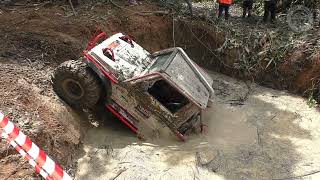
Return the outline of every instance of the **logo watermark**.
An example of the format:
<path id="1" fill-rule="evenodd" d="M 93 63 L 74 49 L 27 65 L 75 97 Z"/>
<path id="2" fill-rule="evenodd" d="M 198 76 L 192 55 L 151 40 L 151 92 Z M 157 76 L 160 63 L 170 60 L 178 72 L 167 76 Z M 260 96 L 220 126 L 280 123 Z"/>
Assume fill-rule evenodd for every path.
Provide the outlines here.
<path id="1" fill-rule="evenodd" d="M 313 28 L 315 22 L 314 21 L 314 15 L 312 11 L 308 8 L 304 6 L 300 5 L 291 7 L 287 15 L 287 22 L 290 28 L 294 31 L 299 33 L 302 32 L 308 31 Z"/>

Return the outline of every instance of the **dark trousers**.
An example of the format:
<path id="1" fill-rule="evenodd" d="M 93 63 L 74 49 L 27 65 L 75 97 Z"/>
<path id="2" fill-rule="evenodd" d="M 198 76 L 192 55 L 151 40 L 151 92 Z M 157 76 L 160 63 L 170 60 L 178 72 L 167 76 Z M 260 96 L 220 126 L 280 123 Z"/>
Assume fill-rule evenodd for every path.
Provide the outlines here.
<path id="1" fill-rule="evenodd" d="M 227 20 L 229 16 L 229 6 L 231 5 L 220 3 L 219 4 L 219 11 L 218 15 L 219 19 L 222 15 L 223 11 L 225 12 L 225 19 Z"/>
<path id="2" fill-rule="evenodd" d="M 251 13 L 253 6 L 253 1 L 249 0 L 245 0 L 244 2 L 243 0 L 243 17 L 245 17 L 248 13 L 248 17 L 252 16 L 251 15 Z"/>
<path id="3" fill-rule="evenodd" d="M 271 21 L 272 23 L 275 19 L 276 13 L 276 3 L 272 1 L 264 1 L 264 14 L 263 21 L 265 22 L 267 21 L 270 14 L 271 14 Z"/>

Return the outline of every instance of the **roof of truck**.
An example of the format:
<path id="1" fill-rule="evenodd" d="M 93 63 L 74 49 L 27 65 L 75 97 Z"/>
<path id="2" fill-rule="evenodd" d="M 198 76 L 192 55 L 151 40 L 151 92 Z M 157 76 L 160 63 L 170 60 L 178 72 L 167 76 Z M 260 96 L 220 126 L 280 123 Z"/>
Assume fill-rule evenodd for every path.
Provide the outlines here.
<path id="1" fill-rule="evenodd" d="M 147 73 L 158 72 L 167 74 L 172 82 L 178 87 L 195 103 L 202 108 L 206 108 L 209 98 L 213 91 L 211 87 L 207 87 L 212 85 L 212 81 L 210 77 L 194 63 L 190 59 L 181 48 L 176 48 L 160 51 L 150 55 L 151 54 L 132 40 L 132 44 L 122 39 L 123 35 L 121 32 L 110 37 L 98 45 L 91 49 L 88 53 L 97 60 L 101 66 L 119 80 L 127 80 L 136 77 L 142 76 Z M 109 55 L 103 52 L 107 47 L 109 50 Z M 113 52 L 113 58 L 111 55 Z"/>
<path id="2" fill-rule="evenodd" d="M 112 74 L 118 79 L 128 79 L 140 75 L 148 66 L 151 62 L 152 59 L 149 57 L 150 53 L 144 49 L 139 45 L 132 40 L 132 44 L 122 39 L 125 35 L 121 33 L 117 33 L 104 41 L 90 50 L 88 53 L 96 59 L 102 67 L 103 67 Z M 102 51 L 107 48 L 111 49 L 114 54 L 114 59 L 107 55 Z"/>

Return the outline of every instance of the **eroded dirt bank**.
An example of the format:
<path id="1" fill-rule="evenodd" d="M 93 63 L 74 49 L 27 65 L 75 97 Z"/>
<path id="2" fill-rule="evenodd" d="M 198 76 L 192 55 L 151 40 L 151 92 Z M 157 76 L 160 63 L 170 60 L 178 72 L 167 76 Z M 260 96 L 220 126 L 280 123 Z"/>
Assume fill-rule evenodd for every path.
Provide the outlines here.
<path id="1" fill-rule="evenodd" d="M 49 76 L 52 68 L 46 66 L 41 63 L 34 63 L 30 62 L 30 64 L 20 62 L 12 61 L 8 59 L 0 58 L 1 62 L 0 82 L 1 86 L 0 91 L 0 110 L 9 116 L 14 123 L 15 123 L 41 147 L 56 161 L 65 166 L 67 170 L 73 169 L 75 156 L 74 152 L 76 152 L 80 142 L 80 134 L 81 130 L 79 121 L 80 117 L 73 113 L 71 109 L 66 106 L 57 99 L 49 86 Z M 0 179 L 15 179 L 25 177 L 33 176 L 34 170 L 17 154 L 15 150 L 11 148 L 4 141 L 0 143 Z"/>
<path id="2" fill-rule="evenodd" d="M 18 6 L 1 6 L 0 22 L 0 38 L 3 43 L 0 44 L 0 81 L 1 85 L 0 92 L 0 108 L 2 112 L 11 117 L 12 120 L 56 161 L 60 163 L 72 176 L 76 167 L 77 150 L 81 144 L 81 140 L 86 129 L 91 126 L 87 119 L 86 115 L 76 113 L 62 102 L 53 92 L 50 82 L 50 76 L 54 68 L 63 61 L 79 58 L 90 37 L 100 28 L 111 34 L 115 32 L 130 32 L 152 51 L 158 50 L 171 46 L 167 44 L 166 33 L 167 22 L 164 17 L 151 16 L 147 17 L 135 16 L 131 19 L 116 9 L 112 11 L 106 11 L 110 5 L 105 5 L 100 3 L 83 6 L 78 9 L 79 13 L 78 17 L 70 16 L 72 12 L 68 7 L 63 5 L 25 8 Z M 2 140 L 0 151 L 0 179 L 12 179 L 38 177 L 34 174 L 34 170 L 12 149 Z M 154 6 L 146 4 L 143 8 L 154 9 Z M 148 23 L 142 29 L 140 25 L 144 23 Z M 159 26 L 151 26 L 152 22 Z M 81 121 L 82 115 L 85 120 Z"/>
<path id="3" fill-rule="evenodd" d="M 75 16 L 68 5 L 59 4 L 55 5 L 49 3 L 43 6 L 24 8 L 20 6 L 3 6 L 1 12 L 1 32 L 5 41 L 15 44 L 8 52 L 3 50 L 3 56 L 16 56 L 16 53 L 33 60 L 34 56 L 26 55 L 22 49 L 36 50 L 38 56 L 42 56 L 46 61 L 51 60 L 50 64 L 59 63 L 67 59 L 78 58 L 89 39 L 98 30 L 102 30 L 110 34 L 122 32 L 132 35 L 138 43 L 142 45 L 151 52 L 174 46 L 182 46 L 195 61 L 211 70 L 223 73 L 236 78 L 248 79 L 269 87 L 301 94 L 307 96 L 313 94 L 316 100 L 319 96 L 319 56 L 319 29 L 315 28 L 309 31 L 301 33 L 295 33 L 288 25 L 284 17 L 280 17 L 276 25 L 262 24 L 259 17 L 255 17 L 250 20 L 239 20 L 240 7 L 236 5 L 231 8 L 232 18 L 227 22 L 217 20 L 211 6 L 217 7 L 215 3 L 195 10 L 196 17 L 191 18 L 169 12 L 158 4 L 154 2 L 144 1 L 142 5 L 131 7 L 126 6 L 126 2 L 120 1 L 105 2 L 101 1 L 94 2 L 87 2 L 77 7 L 77 15 Z M 159 11 L 165 14 L 150 13 Z"/>
<path id="4" fill-rule="evenodd" d="M 43 6 L 0 6 L 0 38 L 1 42 L 0 47 L 0 110 L 8 115 L 40 146 L 45 150 L 72 175 L 76 169 L 77 160 L 80 156 L 77 177 L 81 179 L 92 177 L 115 177 L 121 168 L 129 168 L 118 177 L 131 178 L 145 177 L 168 178 L 174 175 L 184 178 L 189 177 L 210 178 L 214 177 L 231 178 L 239 176 L 251 179 L 255 177 L 280 178 L 316 170 L 319 152 L 315 148 L 319 141 L 317 133 L 319 116 L 314 109 L 309 109 L 303 99 L 268 89 L 256 88 L 246 101 L 246 86 L 224 77 L 216 76 L 215 88 L 218 94 L 218 104 L 207 112 L 214 125 L 209 124 L 208 135 L 201 137 L 194 137 L 186 144 L 175 142 L 141 142 L 122 126 L 105 118 L 106 126 L 100 124 L 99 128 L 93 128 L 84 114 L 77 114 L 57 98 L 50 85 L 50 74 L 58 64 L 66 60 L 79 58 L 89 39 L 99 28 L 109 33 L 122 32 L 133 35 L 138 43 L 152 52 L 177 45 L 185 48 L 195 61 L 206 67 L 239 77 L 244 75 L 237 70 L 225 68 L 224 63 L 231 65 L 240 53 L 236 49 L 219 55 L 219 62 L 206 47 L 215 50 L 224 44 L 224 33 L 220 31 L 208 31 L 206 24 L 185 25 L 188 18 L 175 21 L 175 38 L 173 38 L 173 25 L 171 16 L 163 15 L 138 15 L 134 12 L 159 10 L 158 6 L 146 1 L 142 5 L 134 7 L 125 7 L 131 9 L 129 13 L 121 9 L 115 8 L 112 4 L 95 1 L 77 7 L 78 15 L 74 16 L 69 6 L 47 4 Z M 16 153 L 2 142 L 0 147 L 0 177 L 11 179 L 37 177 L 30 166 L 21 159 Z M 313 76 L 317 71 L 318 66 L 308 65 Z M 118 4 L 124 6 L 125 2 L 119 0 Z M 275 78 L 267 76 L 270 83 Z M 177 150 L 180 146 L 185 150 Z M 290 70 L 291 63 L 287 63 Z M 85 135 L 89 127 L 88 136 Z M 80 146 L 84 141 L 84 148 Z M 195 34 L 200 40 L 196 39 Z"/>
<path id="5" fill-rule="evenodd" d="M 250 179 L 278 179 L 295 177 L 318 171 L 320 167 L 320 135 L 319 110 L 308 107 L 305 99 L 283 92 L 261 87 L 255 84 L 244 83 L 219 74 L 213 74 L 214 88 L 217 94 L 216 99 L 216 104 L 205 112 L 203 118 L 207 125 L 206 134 L 192 137 L 185 143 L 167 140 L 152 140 L 143 142 L 134 137 L 132 133 L 118 124 L 116 119 L 106 117 L 98 121 L 105 123 L 100 126 L 89 130 L 84 142 L 82 157 L 78 161 L 77 179 L 106 179 L 117 177 L 117 179 Z M 319 174 L 314 174 L 301 179 L 319 179 Z"/>

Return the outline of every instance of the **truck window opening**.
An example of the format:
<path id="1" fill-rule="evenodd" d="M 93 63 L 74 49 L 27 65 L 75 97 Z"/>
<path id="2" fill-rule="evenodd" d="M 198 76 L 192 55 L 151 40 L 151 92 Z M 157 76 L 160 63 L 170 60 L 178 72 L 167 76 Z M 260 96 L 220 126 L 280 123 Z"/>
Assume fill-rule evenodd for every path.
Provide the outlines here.
<path id="1" fill-rule="evenodd" d="M 157 100 L 164 106 L 172 113 L 176 113 L 178 111 L 183 107 L 189 103 L 188 99 L 184 96 L 178 91 L 170 85 L 170 84 L 163 80 L 157 80 L 153 85 L 153 86 L 148 89 L 148 93 L 154 97 Z"/>

